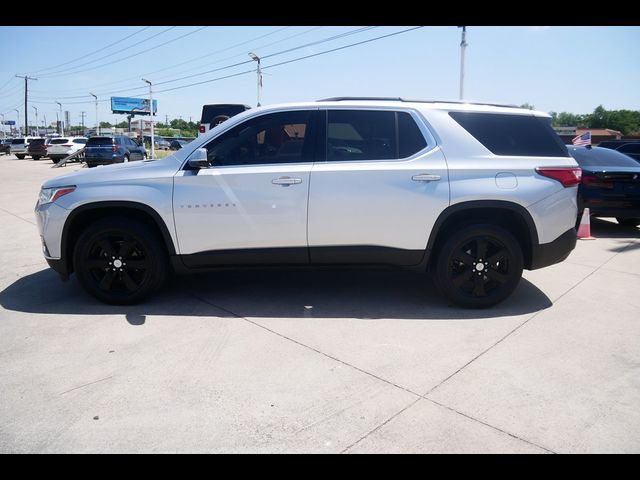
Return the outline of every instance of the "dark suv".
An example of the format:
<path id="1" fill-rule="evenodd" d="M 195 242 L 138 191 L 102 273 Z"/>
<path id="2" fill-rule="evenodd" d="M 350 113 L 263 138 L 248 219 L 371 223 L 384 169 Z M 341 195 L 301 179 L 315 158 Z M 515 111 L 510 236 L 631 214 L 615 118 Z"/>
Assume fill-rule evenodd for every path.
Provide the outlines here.
<path id="1" fill-rule="evenodd" d="M 28 145 L 27 150 L 27 154 L 31 156 L 34 160 L 38 160 L 42 157 L 47 157 L 47 146 L 45 138 L 37 138 L 32 140 L 32 142 Z"/>
<path id="2" fill-rule="evenodd" d="M 85 160 L 88 167 L 133 161 L 146 159 L 147 155 L 144 146 L 139 145 L 127 136 L 117 135 L 115 136 L 96 136 L 89 138 L 86 145 L 85 152 Z"/>

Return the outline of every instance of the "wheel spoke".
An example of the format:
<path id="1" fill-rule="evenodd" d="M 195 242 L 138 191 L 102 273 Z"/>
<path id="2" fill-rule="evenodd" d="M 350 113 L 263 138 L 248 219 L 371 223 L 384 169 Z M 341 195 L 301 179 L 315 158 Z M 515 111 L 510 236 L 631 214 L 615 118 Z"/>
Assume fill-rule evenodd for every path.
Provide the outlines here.
<path id="1" fill-rule="evenodd" d="M 110 256 L 115 256 L 116 254 L 115 250 L 107 238 L 103 238 L 96 244 L 106 253 Z"/>
<path id="2" fill-rule="evenodd" d="M 99 269 L 103 270 L 108 267 L 107 259 L 103 258 L 101 259 L 91 259 L 87 260 L 85 264 L 87 268 L 91 270 L 95 269 Z"/>
<path id="3" fill-rule="evenodd" d="M 127 238 L 120 247 L 117 254 L 120 257 L 124 259 L 127 258 L 136 244 L 135 240 L 131 238 Z"/>
<path id="4" fill-rule="evenodd" d="M 479 275 L 475 275 L 474 278 L 474 284 L 473 295 L 476 296 L 485 296 L 486 292 L 485 292 L 483 276 Z"/>
<path id="5" fill-rule="evenodd" d="M 468 269 L 463 272 L 454 277 L 453 276 L 452 282 L 455 287 L 458 288 L 467 281 L 470 280 L 473 272 L 471 269 Z"/>
<path id="6" fill-rule="evenodd" d="M 121 278 L 126 288 L 130 291 L 134 291 L 138 289 L 138 286 L 133 280 L 129 274 L 126 270 L 125 270 L 121 272 Z"/>
<path id="7" fill-rule="evenodd" d="M 115 277 L 115 273 L 113 270 L 109 270 L 102 279 L 98 285 L 100 289 L 109 291 Z"/>
<path id="8" fill-rule="evenodd" d="M 500 261 L 505 258 L 507 254 L 506 249 L 502 248 L 492 255 L 486 259 L 486 262 L 492 265 L 494 265 L 499 261 Z"/>
<path id="9" fill-rule="evenodd" d="M 509 277 L 505 274 L 499 272 L 490 268 L 485 271 L 486 276 L 491 279 L 497 282 L 502 284 L 507 282 Z"/>
<path id="10" fill-rule="evenodd" d="M 464 251 L 462 250 L 458 250 L 460 251 L 455 252 L 453 258 L 454 261 L 458 261 L 462 263 L 467 266 L 472 267 L 476 261 L 476 259 L 475 258 Z"/>
<path id="11" fill-rule="evenodd" d="M 485 239 L 479 239 L 476 241 L 477 247 L 477 258 L 480 259 L 485 259 L 486 257 L 488 241 Z"/>
<path id="12" fill-rule="evenodd" d="M 126 262 L 125 269 L 140 269 L 144 270 L 147 269 L 147 261 L 142 259 L 141 260 L 137 260 L 127 259 Z"/>

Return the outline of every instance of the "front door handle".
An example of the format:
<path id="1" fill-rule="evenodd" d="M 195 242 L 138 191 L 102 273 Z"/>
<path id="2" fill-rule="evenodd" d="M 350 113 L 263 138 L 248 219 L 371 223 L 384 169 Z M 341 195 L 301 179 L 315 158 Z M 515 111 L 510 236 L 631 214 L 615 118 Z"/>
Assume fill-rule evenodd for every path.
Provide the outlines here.
<path id="1" fill-rule="evenodd" d="M 417 181 L 424 181 L 426 182 L 437 181 L 441 179 L 441 175 L 425 174 L 419 174 L 412 176 L 412 180 Z"/>
<path id="2" fill-rule="evenodd" d="M 295 178 L 287 177 L 286 176 L 284 177 L 277 178 L 272 180 L 272 184 L 286 186 L 297 184 L 301 184 L 303 180 L 299 178 Z"/>

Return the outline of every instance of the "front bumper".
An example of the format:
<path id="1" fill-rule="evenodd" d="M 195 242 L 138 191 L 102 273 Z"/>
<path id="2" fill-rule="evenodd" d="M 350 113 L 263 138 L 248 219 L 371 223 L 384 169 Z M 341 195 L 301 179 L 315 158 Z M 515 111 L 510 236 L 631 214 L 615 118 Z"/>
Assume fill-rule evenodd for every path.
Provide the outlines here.
<path id="1" fill-rule="evenodd" d="M 534 245 L 532 249 L 532 254 L 530 270 L 540 269 L 560 262 L 566 259 L 575 247 L 577 242 L 577 233 L 575 228 L 571 228 L 557 238 L 553 241 L 549 243 Z"/>

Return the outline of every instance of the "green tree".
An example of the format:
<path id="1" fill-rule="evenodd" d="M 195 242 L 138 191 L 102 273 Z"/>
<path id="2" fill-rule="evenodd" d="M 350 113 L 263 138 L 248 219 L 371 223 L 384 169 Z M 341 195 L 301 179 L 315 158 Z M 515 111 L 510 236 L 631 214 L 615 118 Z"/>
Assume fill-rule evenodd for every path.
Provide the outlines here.
<path id="1" fill-rule="evenodd" d="M 524 104 L 520 105 L 520 108 L 523 108 L 531 110 L 535 110 L 535 106 L 534 106 L 530 104 L 525 102 Z"/>
<path id="2" fill-rule="evenodd" d="M 113 125 L 109 122 L 102 121 L 104 122 L 100 122 L 100 128 L 111 128 Z"/>

